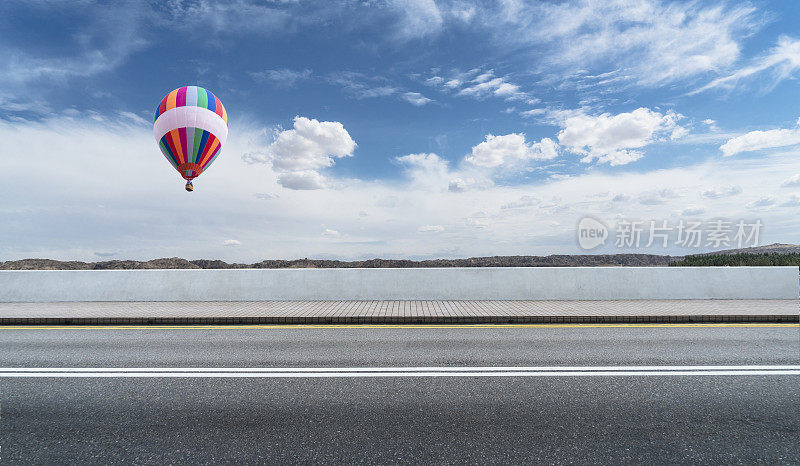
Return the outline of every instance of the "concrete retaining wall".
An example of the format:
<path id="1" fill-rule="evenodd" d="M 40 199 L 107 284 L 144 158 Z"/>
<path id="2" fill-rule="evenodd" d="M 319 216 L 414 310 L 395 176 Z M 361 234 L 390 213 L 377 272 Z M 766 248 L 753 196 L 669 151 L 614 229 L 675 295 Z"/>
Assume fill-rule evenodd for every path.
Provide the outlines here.
<path id="1" fill-rule="evenodd" d="M 406 269 L 245 269 L 223 270 L 118 270 L 96 271 L 0 271 L 0 302 L 113 301 L 250 301 L 273 300 L 519 300 L 525 299 L 544 300 L 700 299 L 798 299 L 798 267 L 623 267 L 605 268 L 583 267 L 551 267 L 545 268 L 428 268 Z"/>

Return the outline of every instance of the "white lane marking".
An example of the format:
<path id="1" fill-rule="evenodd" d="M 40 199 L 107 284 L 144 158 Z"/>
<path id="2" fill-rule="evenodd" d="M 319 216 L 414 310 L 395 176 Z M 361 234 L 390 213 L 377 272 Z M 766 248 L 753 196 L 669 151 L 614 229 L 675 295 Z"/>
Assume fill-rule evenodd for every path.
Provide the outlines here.
<path id="1" fill-rule="evenodd" d="M 82 378 L 105 377 L 139 377 L 184 378 L 200 377 L 215 378 L 286 378 L 309 377 L 325 378 L 340 377 L 536 377 L 571 376 L 711 376 L 734 375 L 800 375 L 800 365 L 777 365 L 773 366 L 755 365 L 751 366 L 596 366 L 514 367 L 354 367 L 336 368 L 314 367 L 224 368 L 163 368 L 159 367 L 141 368 L 97 368 L 87 367 L 35 368 L 31 367 L 15 368 L 0 368 L 0 377 L 78 377 Z"/>
<path id="2" fill-rule="evenodd" d="M 800 370 L 800 365 L 764 365 L 730 366 L 726 365 L 704 366 L 696 366 L 404 366 L 382 367 L 16 367 L 0 368 L 0 372 L 180 372 L 335 372 L 365 372 L 452 371 L 566 371 L 668 371 L 693 370 Z"/>

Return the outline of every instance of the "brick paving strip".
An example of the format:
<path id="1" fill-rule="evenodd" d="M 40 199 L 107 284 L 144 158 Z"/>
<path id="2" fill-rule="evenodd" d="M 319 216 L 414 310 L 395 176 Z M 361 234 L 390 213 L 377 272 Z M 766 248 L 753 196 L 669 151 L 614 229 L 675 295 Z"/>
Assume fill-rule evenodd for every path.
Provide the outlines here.
<path id="1" fill-rule="evenodd" d="M 269 301 L 247 302 L 65 302 L 43 303 L 0 303 L 0 325 L 75 325 L 166 324 L 479 324 L 532 323 L 651 323 L 776 322 L 800 322 L 800 302 L 796 300 L 652 300 L 570 301 L 497 300 L 493 301 Z"/>

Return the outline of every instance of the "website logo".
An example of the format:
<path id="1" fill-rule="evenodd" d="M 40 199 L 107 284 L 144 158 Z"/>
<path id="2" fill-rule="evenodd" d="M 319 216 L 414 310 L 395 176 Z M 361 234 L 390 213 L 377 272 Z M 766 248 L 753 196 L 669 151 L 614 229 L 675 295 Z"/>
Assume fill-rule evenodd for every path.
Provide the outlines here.
<path id="1" fill-rule="evenodd" d="M 578 241 L 580 247 L 585 250 L 590 250 L 605 244 L 605 242 L 609 235 L 609 229 L 605 224 L 593 217 L 584 217 L 579 220 L 577 231 Z"/>

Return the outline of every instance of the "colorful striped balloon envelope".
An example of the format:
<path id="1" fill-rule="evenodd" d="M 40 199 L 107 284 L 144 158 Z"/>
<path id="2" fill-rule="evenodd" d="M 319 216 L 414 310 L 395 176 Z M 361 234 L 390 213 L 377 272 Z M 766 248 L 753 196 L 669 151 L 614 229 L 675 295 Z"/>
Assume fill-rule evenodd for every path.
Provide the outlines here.
<path id="1" fill-rule="evenodd" d="M 210 91 L 198 86 L 185 86 L 174 90 L 163 98 L 154 115 L 154 135 L 164 156 L 187 182 L 186 187 L 187 191 L 193 191 L 192 181 L 210 166 L 219 155 L 226 141 L 228 132 L 228 118 L 224 107 L 219 99 Z"/>

